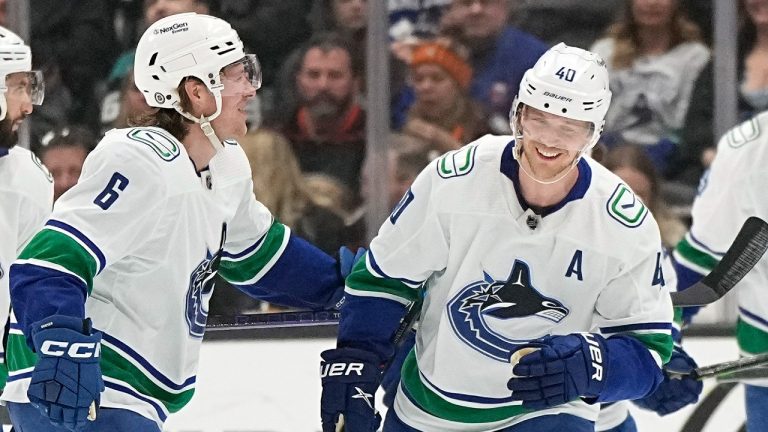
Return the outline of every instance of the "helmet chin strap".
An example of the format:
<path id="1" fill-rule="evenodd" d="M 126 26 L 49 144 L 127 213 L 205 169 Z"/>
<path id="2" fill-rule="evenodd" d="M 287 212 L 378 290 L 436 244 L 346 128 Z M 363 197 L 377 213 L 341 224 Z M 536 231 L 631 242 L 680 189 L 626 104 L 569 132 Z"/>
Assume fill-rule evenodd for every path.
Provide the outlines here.
<path id="1" fill-rule="evenodd" d="M 216 101 L 216 111 L 211 115 L 206 117 L 205 115 L 201 114 L 199 118 L 197 118 L 183 110 L 178 103 L 174 104 L 175 110 L 187 119 L 199 125 L 204 134 L 208 139 L 215 151 L 217 151 L 224 146 L 216 134 L 211 122 L 221 114 L 221 96 L 219 92 L 214 92 L 214 96 Z"/>

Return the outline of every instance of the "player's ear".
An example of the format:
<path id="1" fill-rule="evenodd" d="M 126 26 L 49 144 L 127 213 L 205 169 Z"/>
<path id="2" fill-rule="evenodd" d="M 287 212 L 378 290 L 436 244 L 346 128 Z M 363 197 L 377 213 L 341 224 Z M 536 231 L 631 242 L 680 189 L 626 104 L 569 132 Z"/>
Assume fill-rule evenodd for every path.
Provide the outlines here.
<path id="1" fill-rule="evenodd" d="M 201 112 L 205 111 L 205 108 L 209 105 L 212 94 L 203 82 L 195 78 L 188 78 L 183 81 L 182 90 L 185 94 L 180 99 L 183 101 L 188 101 L 189 107 L 182 107 L 195 116 L 199 116 Z"/>

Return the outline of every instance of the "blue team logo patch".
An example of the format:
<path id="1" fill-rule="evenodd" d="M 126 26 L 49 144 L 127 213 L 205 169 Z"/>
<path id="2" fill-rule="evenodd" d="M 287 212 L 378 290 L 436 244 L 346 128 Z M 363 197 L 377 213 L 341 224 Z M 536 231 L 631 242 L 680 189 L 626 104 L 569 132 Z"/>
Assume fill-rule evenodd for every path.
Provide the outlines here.
<path id="1" fill-rule="evenodd" d="M 625 185 L 620 183 L 612 194 L 607 203 L 607 210 L 609 215 L 623 225 L 633 228 L 641 225 L 645 219 L 648 213 L 648 209 L 640 199 Z"/>
<path id="2" fill-rule="evenodd" d="M 390 222 L 394 225 L 400 216 L 406 208 L 414 199 L 414 194 L 410 188 L 404 195 L 395 207 L 389 217 Z"/>
<path id="3" fill-rule="evenodd" d="M 457 293 L 446 306 L 453 330 L 460 339 L 474 349 L 489 357 L 502 362 L 509 362 L 512 354 L 520 345 L 549 333 L 551 326 L 559 322 L 569 314 L 569 309 L 557 300 L 544 296 L 532 286 L 529 265 L 519 260 L 515 261 L 508 280 L 496 280 L 487 273 L 483 271 L 483 279 L 469 284 Z"/>
<path id="4" fill-rule="evenodd" d="M 221 254 L 221 250 L 214 255 L 207 251 L 206 258 L 202 260 L 191 274 L 186 299 L 185 314 L 190 336 L 197 338 L 203 338 L 208 315 L 209 302 L 213 292 L 215 283 L 215 277 L 218 270 Z"/>

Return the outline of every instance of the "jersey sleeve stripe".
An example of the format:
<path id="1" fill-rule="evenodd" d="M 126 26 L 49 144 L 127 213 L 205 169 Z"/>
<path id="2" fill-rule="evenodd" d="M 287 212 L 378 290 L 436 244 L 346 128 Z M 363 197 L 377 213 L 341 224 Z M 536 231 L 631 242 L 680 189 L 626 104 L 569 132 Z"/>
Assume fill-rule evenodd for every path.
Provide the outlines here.
<path id="1" fill-rule="evenodd" d="M 75 278 L 85 286 L 88 286 L 88 282 L 79 275 L 58 264 L 47 261 L 35 259 L 21 259 L 14 262 L 12 266 L 14 268 L 14 272 L 27 273 L 26 266 L 32 266 L 44 269 L 49 273 L 56 273 L 56 272 L 65 274 Z M 50 275 L 54 277 L 57 275 Z"/>
<path id="2" fill-rule="evenodd" d="M 102 344 L 102 356 L 101 363 L 102 373 L 107 377 L 124 382 L 139 393 L 153 398 L 159 401 L 166 407 L 169 412 L 176 412 L 185 406 L 191 399 L 195 391 L 194 387 L 178 392 L 174 391 L 169 391 L 159 386 L 147 375 L 130 361 L 124 358 L 107 344 Z"/>
<path id="3" fill-rule="evenodd" d="M 673 349 L 673 340 L 671 334 L 653 333 L 641 333 L 633 332 L 626 335 L 632 337 L 638 340 L 650 350 L 653 355 L 654 352 L 661 358 L 662 364 L 668 362 L 671 357 Z"/>
<path id="4" fill-rule="evenodd" d="M 19 259 L 33 262 L 32 260 L 47 262 L 61 267 L 52 267 L 56 269 L 62 268 L 76 275 L 85 282 L 89 292 L 92 288 L 93 279 L 97 272 L 97 263 L 93 256 L 80 243 L 65 233 L 50 229 L 44 229 L 37 233 L 20 254 Z"/>
<path id="5" fill-rule="evenodd" d="M 768 330 L 764 327 L 755 325 L 754 321 L 749 320 L 746 316 L 742 314 L 737 323 L 736 334 L 740 350 L 745 353 L 752 355 L 768 352 Z"/>
<path id="6" fill-rule="evenodd" d="M 129 387 L 122 385 L 119 383 L 109 380 L 109 377 L 105 377 L 104 383 L 107 388 L 123 393 L 127 394 L 148 404 L 153 407 L 156 412 L 158 416 L 163 422 L 167 419 L 168 415 L 165 409 L 159 404 L 151 399 L 144 396 Z"/>
<path id="7" fill-rule="evenodd" d="M 369 250 L 366 255 L 367 261 L 369 265 L 369 271 L 383 278 L 397 280 L 414 287 L 419 286 L 424 282 L 411 280 L 404 278 L 400 278 L 388 275 L 383 271 L 376 261 L 373 253 Z"/>
<path id="8" fill-rule="evenodd" d="M 721 257 L 712 254 L 689 241 L 689 236 L 687 236 L 678 243 L 673 253 L 674 259 L 680 264 L 690 268 L 698 273 L 705 274 L 715 267 Z"/>
<path id="9" fill-rule="evenodd" d="M 718 260 L 722 258 L 725 254 L 725 252 L 719 252 L 714 250 L 710 248 L 703 242 L 696 238 L 690 230 L 685 237 L 685 239 L 690 239 L 690 243 L 694 245 L 699 249 L 704 251 L 711 255 L 715 256 Z"/>
<path id="10" fill-rule="evenodd" d="M 383 277 L 378 277 L 371 272 L 365 260 L 359 260 L 346 280 L 346 288 L 345 290 L 359 296 L 383 297 L 406 304 L 418 300 L 418 290 L 409 286 L 397 279 Z M 370 252 L 365 256 L 371 256 Z"/>
<path id="11" fill-rule="evenodd" d="M 222 259 L 232 261 L 239 261 L 246 258 L 258 250 L 261 245 L 266 237 L 268 233 L 265 233 L 265 235 L 258 239 L 255 243 L 244 250 L 238 253 L 230 253 L 224 250 L 222 254 Z"/>
<path id="12" fill-rule="evenodd" d="M 671 330 L 672 326 L 671 323 L 665 322 L 658 322 L 654 323 L 639 323 L 619 326 L 603 327 L 600 328 L 601 333 L 605 335 L 619 333 L 630 332 L 638 330 Z"/>
<path id="13" fill-rule="evenodd" d="M 46 224 L 46 226 L 58 228 L 72 236 L 78 241 L 83 244 L 96 259 L 99 265 L 96 274 L 100 273 L 106 267 L 106 258 L 102 251 L 87 237 L 74 227 L 61 221 L 51 219 Z"/>
<path id="14" fill-rule="evenodd" d="M 183 383 L 178 384 L 163 374 L 145 359 L 129 346 L 116 338 L 104 332 L 102 338 L 105 346 L 109 346 L 124 358 L 145 371 L 144 375 L 148 375 L 152 377 L 165 387 L 170 391 L 175 392 L 181 391 L 195 384 L 196 380 L 195 376 L 188 377 Z"/>
<path id="15" fill-rule="evenodd" d="M 743 307 L 739 307 L 739 311 L 743 318 L 745 318 L 749 321 L 753 321 L 755 325 L 762 327 L 766 330 L 763 331 L 768 331 L 768 320 L 765 319 L 752 312 L 749 311 Z"/>
<path id="16" fill-rule="evenodd" d="M 288 243 L 290 236 L 290 228 L 276 221 L 275 220 L 265 236 L 260 240 L 261 246 L 256 248 L 248 255 L 235 261 L 224 257 L 222 259 L 219 273 L 226 279 L 232 283 L 240 285 L 251 284 L 260 279 L 274 264 L 278 260 Z"/>

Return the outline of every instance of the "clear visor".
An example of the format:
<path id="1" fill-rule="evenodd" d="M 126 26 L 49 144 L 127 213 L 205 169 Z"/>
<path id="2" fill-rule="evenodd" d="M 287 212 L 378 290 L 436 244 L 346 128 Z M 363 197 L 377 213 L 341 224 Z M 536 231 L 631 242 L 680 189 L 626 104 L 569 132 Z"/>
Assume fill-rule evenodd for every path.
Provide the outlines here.
<path id="1" fill-rule="evenodd" d="M 518 121 L 523 139 L 537 142 L 546 146 L 574 152 L 582 151 L 592 143 L 595 127 L 591 122 L 575 120 L 542 111 L 525 105 Z"/>
<path id="2" fill-rule="evenodd" d="M 222 96 L 240 96 L 254 92 L 261 87 L 262 79 L 262 72 L 256 55 L 252 54 L 248 54 L 240 60 L 226 66 L 221 70 L 220 75 L 223 88 L 221 92 Z"/>
<path id="3" fill-rule="evenodd" d="M 37 70 L 33 71 L 12 73 L 6 76 L 6 97 L 17 98 L 28 98 L 33 105 L 41 105 L 44 99 L 44 95 L 45 89 L 42 71 Z"/>

